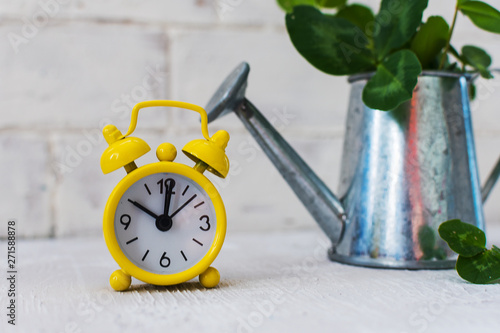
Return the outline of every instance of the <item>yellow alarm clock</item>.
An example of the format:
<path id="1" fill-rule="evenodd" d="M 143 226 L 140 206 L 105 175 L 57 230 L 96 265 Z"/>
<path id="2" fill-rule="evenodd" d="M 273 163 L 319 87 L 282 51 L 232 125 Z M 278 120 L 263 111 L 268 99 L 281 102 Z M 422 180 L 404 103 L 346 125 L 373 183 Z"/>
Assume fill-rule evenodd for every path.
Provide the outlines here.
<path id="1" fill-rule="evenodd" d="M 222 246 L 226 231 L 226 216 L 223 202 L 216 188 L 203 173 L 206 170 L 222 178 L 226 177 L 229 169 L 229 161 L 224 151 L 230 138 L 226 131 L 220 130 L 210 137 L 208 132 L 207 115 L 204 109 L 196 105 L 178 101 L 155 100 L 138 103 L 132 110 L 131 124 L 125 136 L 113 125 L 107 125 L 103 130 L 103 134 L 109 146 L 101 156 L 101 169 L 105 174 L 124 167 L 127 174 L 113 190 L 106 204 L 103 219 L 103 233 L 109 251 L 121 269 L 115 271 L 110 278 L 110 283 L 113 289 L 120 291 L 128 289 L 131 284 L 131 277 L 153 285 L 172 285 L 181 283 L 198 276 L 201 284 L 208 288 L 214 287 L 219 283 L 220 277 L 219 272 L 210 266 L 217 256 Z M 185 145 L 182 151 L 196 164 L 192 167 L 174 162 L 177 152 L 175 147 L 170 143 L 163 143 L 157 148 L 156 155 L 160 162 L 137 167 L 134 161 L 151 149 L 143 139 L 128 136 L 136 129 L 138 113 L 141 108 L 158 106 L 175 107 L 194 111 L 200 114 L 203 139 L 194 140 Z"/>

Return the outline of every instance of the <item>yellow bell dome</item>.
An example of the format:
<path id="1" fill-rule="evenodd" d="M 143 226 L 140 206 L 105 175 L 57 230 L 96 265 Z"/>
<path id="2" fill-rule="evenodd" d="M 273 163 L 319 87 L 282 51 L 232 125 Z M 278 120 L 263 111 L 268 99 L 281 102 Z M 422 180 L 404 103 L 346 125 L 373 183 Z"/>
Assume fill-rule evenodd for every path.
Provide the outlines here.
<path id="1" fill-rule="evenodd" d="M 207 170 L 223 179 L 227 176 L 229 169 L 229 161 L 225 153 L 225 149 L 229 140 L 229 133 L 223 130 L 219 130 L 208 140 L 200 139 L 194 140 L 185 145 L 182 150 L 184 154 L 197 163 L 201 161 L 207 165 Z"/>
<path id="2" fill-rule="evenodd" d="M 103 134 L 109 145 L 101 156 L 100 163 L 102 171 L 105 174 L 112 172 L 133 162 L 138 158 L 150 151 L 149 145 L 142 139 L 135 137 L 130 137 L 122 138 L 122 133 L 113 125 L 107 125 L 103 130 Z"/>

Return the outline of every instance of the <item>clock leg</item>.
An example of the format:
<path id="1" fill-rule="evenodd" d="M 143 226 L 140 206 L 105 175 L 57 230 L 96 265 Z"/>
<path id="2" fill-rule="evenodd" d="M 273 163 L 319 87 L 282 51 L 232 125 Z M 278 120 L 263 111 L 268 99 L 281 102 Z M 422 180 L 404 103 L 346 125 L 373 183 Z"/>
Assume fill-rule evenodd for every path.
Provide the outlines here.
<path id="1" fill-rule="evenodd" d="M 131 284 L 131 276 L 126 273 L 122 270 L 117 270 L 111 274 L 110 279 L 110 284 L 113 289 L 117 291 L 123 291 L 129 288 Z"/>
<path id="2" fill-rule="evenodd" d="M 220 280 L 220 275 L 216 268 L 210 267 L 206 269 L 206 271 L 201 274 L 200 273 L 199 279 L 200 283 L 206 288 L 212 288 L 218 285 L 218 284 Z"/>

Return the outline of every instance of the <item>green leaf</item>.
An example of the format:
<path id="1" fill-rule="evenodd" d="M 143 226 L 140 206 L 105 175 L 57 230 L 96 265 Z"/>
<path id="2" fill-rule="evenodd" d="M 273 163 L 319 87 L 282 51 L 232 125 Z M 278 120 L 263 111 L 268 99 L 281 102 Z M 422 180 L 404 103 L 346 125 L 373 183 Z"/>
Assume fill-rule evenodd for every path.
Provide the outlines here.
<path id="1" fill-rule="evenodd" d="M 472 257 L 485 251 L 486 237 L 484 232 L 480 229 L 470 224 L 463 222 L 459 219 L 455 219 L 444 222 L 440 225 L 438 230 L 441 238 L 445 240 L 453 251 L 464 257 Z"/>
<path id="2" fill-rule="evenodd" d="M 483 49 L 473 46 L 467 45 L 462 48 L 462 57 L 467 64 L 478 70 L 482 77 L 487 78 L 493 78 L 492 74 L 488 70 L 488 68 L 491 64 L 491 58 Z"/>
<path id="3" fill-rule="evenodd" d="M 436 239 L 434 230 L 430 226 L 424 225 L 419 229 L 418 236 L 420 247 L 423 253 L 423 259 L 425 260 L 432 259 L 434 256 Z"/>
<path id="4" fill-rule="evenodd" d="M 293 7 L 299 5 L 308 5 L 315 6 L 316 4 L 316 0 L 277 0 L 277 2 L 282 9 L 288 13 L 293 11 Z"/>
<path id="5" fill-rule="evenodd" d="M 494 246 L 491 250 L 484 251 L 472 257 L 465 257 L 460 255 L 457 260 L 456 267 L 457 272 L 463 279 L 476 284 L 483 284 L 493 282 L 500 279 L 500 249 Z"/>
<path id="6" fill-rule="evenodd" d="M 459 3 L 458 7 L 463 14 L 469 17 L 472 22 L 478 27 L 484 30 L 495 33 L 500 33 L 500 12 L 493 7 L 483 2 L 479 1 L 466 1 Z"/>
<path id="7" fill-rule="evenodd" d="M 417 30 L 422 20 L 422 14 L 428 3 L 428 0 L 395 1 L 391 0 L 382 0 L 381 6 L 379 12 L 375 17 L 374 44 L 378 59 L 382 60 L 392 51 L 399 48 L 408 42 Z"/>
<path id="8" fill-rule="evenodd" d="M 336 17 L 343 18 L 351 22 L 360 28 L 365 33 L 369 23 L 374 22 L 374 14 L 370 8 L 362 5 L 356 4 L 346 6 L 341 9 L 337 12 Z"/>
<path id="9" fill-rule="evenodd" d="M 465 63 L 465 61 L 461 55 L 458 52 L 452 45 L 449 45 L 448 52 L 454 56 L 455 58 L 463 63 Z"/>
<path id="10" fill-rule="evenodd" d="M 374 66 L 370 51 L 366 47 L 368 40 L 366 36 L 353 24 L 347 20 L 330 15 L 322 14 L 318 9 L 308 6 L 298 6 L 294 8 L 293 12 L 286 15 L 286 25 L 291 40 L 296 49 L 307 61 L 320 70 L 326 73 L 336 75 L 347 75 L 357 73 L 364 71 L 373 70 Z"/>
<path id="11" fill-rule="evenodd" d="M 475 99 L 477 95 L 477 91 L 475 83 L 473 81 L 469 84 L 469 88 L 468 92 L 470 97 L 470 100 L 475 100 Z"/>
<path id="12" fill-rule="evenodd" d="M 431 63 L 439 54 L 446 44 L 449 30 L 449 26 L 443 18 L 439 16 L 430 16 L 426 23 L 421 26 L 411 43 L 411 50 L 416 54 L 420 61 L 423 68 L 429 68 Z"/>
<path id="13" fill-rule="evenodd" d="M 386 58 L 377 68 L 375 75 L 367 82 L 363 91 L 363 101 L 370 108 L 388 111 L 395 108 L 405 101 L 411 99 L 414 87 L 416 86 L 418 76 L 421 72 L 421 66 L 419 61 L 415 54 L 409 50 L 401 50 Z"/>
<path id="14" fill-rule="evenodd" d="M 452 62 L 454 63 L 448 64 L 446 65 L 445 70 L 446 71 L 453 72 L 457 72 L 457 71 L 461 73 L 463 72 L 458 68 L 458 66 L 457 62 Z"/>
<path id="15" fill-rule="evenodd" d="M 445 260 L 447 259 L 447 255 L 446 250 L 442 248 L 437 248 L 434 253 L 434 257 L 439 260 Z"/>
<path id="16" fill-rule="evenodd" d="M 321 7 L 326 8 L 335 8 L 343 6 L 346 4 L 347 0 L 316 0 L 316 4 Z"/>

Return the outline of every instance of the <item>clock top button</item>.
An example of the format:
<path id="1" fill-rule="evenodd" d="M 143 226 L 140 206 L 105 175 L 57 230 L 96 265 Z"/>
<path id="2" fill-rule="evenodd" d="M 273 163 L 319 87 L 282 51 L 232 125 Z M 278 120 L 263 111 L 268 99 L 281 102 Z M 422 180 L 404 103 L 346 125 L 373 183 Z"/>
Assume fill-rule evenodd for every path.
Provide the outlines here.
<path id="1" fill-rule="evenodd" d="M 174 145 L 170 143 L 163 143 L 158 146 L 158 147 L 156 151 L 156 155 L 159 160 L 165 162 L 171 162 L 175 159 L 177 155 L 177 151 Z"/>

